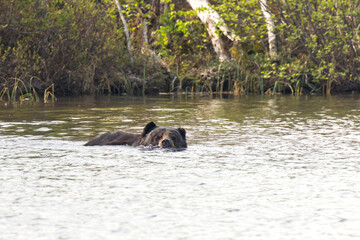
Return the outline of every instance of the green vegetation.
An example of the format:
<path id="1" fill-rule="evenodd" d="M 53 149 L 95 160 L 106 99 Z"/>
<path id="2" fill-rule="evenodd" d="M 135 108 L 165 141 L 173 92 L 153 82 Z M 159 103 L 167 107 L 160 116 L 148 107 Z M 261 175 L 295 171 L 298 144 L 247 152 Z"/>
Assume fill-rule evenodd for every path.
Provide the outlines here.
<path id="1" fill-rule="evenodd" d="M 151 61 L 144 55 L 138 52 L 133 64 L 130 63 L 122 27 L 112 1 L 67 1 L 63 0 L 49 1 L 30 0 L 18 1 L 0 0 L 0 61 L 0 90 L 5 92 L 9 89 L 29 88 L 30 84 L 39 92 L 49 92 L 44 90 L 54 84 L 56 96 L 82 94 L 105 93 L 141 93 L 142 87 L 144 66 L 146 66 L 146 79 L 149 85 L 157 81 L 163 82 L 168 76 L 167 72 Z M 14 79 L 21 81 L 20 85 Z"/>
<path id="2" fill-rule="evenodd" d="M 20 79 L 15 78 L 13 79 L 12 90 L 7 87 L 3 87 L 0 92 L 0 101 L 4 101 L 17 102 L 17 101 L 22 102 L 28 101 L 33 102 L 39 102 L 39 97 L 34 87 L 32 87 L 31 83 L 33 78 L 30 79 L 30 85 L 29 90 L 27 87 L 25 83 Z M 56 98 L 54 94 L 54 84 L 53 84 L 44 90 L 44 103 L 50 102 L 49 99 L 51 96 L 51 103 L 52 101 L 53 103 Z"/>
<path id="3" fill-rule="evenodd" d="M 353 91 L 360 89 L 360 2 L 356 0 L 267 0 L 267 7 L 275 26 L 277 52 L 275 58 L 269 56 L 269 47 L 267 22 L 258 0 L 217 0 L 209 1 L 213 10 L 217 12 L 222 19 L 218 24 L 217 34 L 221 37 L 228 59 L 221 62 L 213 46 L 212 37 L 209 33 L 207 24 L 203 24 L 197 15 L 208 9 L 193 10 L 187 1 L 169 0 L 164 1 L 156 0 L 125 0 L 119 1 L 129 29 L 132 52 L 129 51 L 123 23 L 120 18 L 115 2 L 111 0 L 0 0 L 0 100 L 13 101 L 28 99 L 38 101 L 38 92 L 43 93 L 46 101 L 57 96 L 87 94 L 150 94 L 158 92 L 181 91 L 192 93 L 200 91 L 219 92 L 227 91 L 236 94 L 258 93 L 263 94 L 292 93 L 290 94 L 323 93 Z M 225 25 L 236 34 L 236 40 L 231 38 L 220 26 Z"/>

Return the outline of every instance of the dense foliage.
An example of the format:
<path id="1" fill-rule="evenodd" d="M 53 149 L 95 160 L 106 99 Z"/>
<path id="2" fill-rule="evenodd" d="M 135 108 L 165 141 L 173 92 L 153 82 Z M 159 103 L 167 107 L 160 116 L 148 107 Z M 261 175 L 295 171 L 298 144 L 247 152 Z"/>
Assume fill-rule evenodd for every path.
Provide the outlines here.
<path id="1" fill-rule="evenodd" d="M 329 93 L 332 89 L 336 91 L 349 91 L 358 90 L 360 86 L 360 0 L 320 0 L 316 1 L 310 0 L 276 0 L 268 1 L 269 10 L 275 22 L 278 51 L 278 61 L 270 61 L 268 54 L 267 29 L 263 14 L 260 9 L 258 0 L 248 0 L 244 1 L 228 0 L 212 1 L 214 9 L 218 11 L 227 25 L 235 31 L 240 40 L 236 42 L 230 42 L 228 46 L 229 52 L 232 56 L 231 62 L 218 67 L 217 63 L 212 68 L 216 74 L 212 77 L 221 82 L 225 82 L 225 88 L 236 93 L 256 92 L 265 91 L 274 93 L 279 91 L 297 93 L 301 92 L 324 93 Z M 212 63 L 205 58 L 195 69 L 203 68 L 208 69 Z M 188 34 L 192 40 L 199 39 L 199 34 Z M 215 79 L 212 83 L 212 88 L 216 89 L 217 82 Z M 199 43 L 192 45 L 192 49 L 196 49 Z M 194 60 L 190 57 L 191 64 L 197 64 Z M 179 55 L 184 57 L 188 51 Z M 182 25 L 175 30 L 183 29 Z M 204 52 L 200 56 L 207 56 Z M 188 27 L 188 31 L 194 31 Z M 203 41 L 207 41 L 206 36 Z M 206 83 L 206 79 L 202 80 Z"/>
<path id="2" fill-rule="evenodd" d="M 279 69 L 279 77 L 285 81 L 291 82 L 300 80 L 314 90 L 315 85 L 324 88 L 329 94 L 332 86 L 341 91 L 345 91 L 354 90 L 359 87 L 360 75 L 360 33 L 359 29 L 360 23 L 360 1 L 350 0 L 340 0 L 314 1 L 310 0 L 300 1 L 287 1 L 275 1 L 274 6 L 274 13 L 278 22 L 279 36 L 279 46 L 281 46 L 281 65 Z"/>
<path id="3" fill-rule="evenodd" d="M 186 1 L 176 0 L 144 0 L 140 1 L 126 0 L 120 1 L 131 36 L 130 40 L 133 47 L 134 61 L 130 61 L 123 25 L 114 1 L 109 0 L 0 0 L 0 90 L 12 88 L 20 82 L 30 90 L 43 91 L 54 83 L 56 95 L 104 93 L 125 93 L 130 94 L 155 91 L 171 91 L 175 89 L 187 91 L 232 91 L 236 94 L 265 92 L 270 93 L 282 92 L 295 93 L 330 93 L 330 90 L 343 91 L 351 91 L 360 89 L 360 0 L 275 0 L 267 1 L 270 13 L 275 22 L 279 58 L 275 61 L 269 59 L 266 22 L 258 0 L 217 0 L 209 1 L 215 11 L 219 13 L 226 25 L 232 29 L 238 37 L 238 42 L 228 39 L 219 31 L 231 60 L 220 63 L 214 51 L 205 25 L 198 20 L 197 11 L 190 8 Z"/>
<path id="4" fill-rule="evenodd" d="M 121 93 L 125 91 L 131 93 L 141 88 L 145 70 L 148 78 L 163 80 L 165 76 L 159 67 L 146 61 L 146 56 L 139 56 L 131 65 L 127 50 L 122 26 L 112 1 L 103 1 L 99 2 L 78 0 L 74 1 L 60 0 L 50 1 L 28 0 L 18 1 L 0 0 L 0 53 L 0 80 L 1 86 L 11 89 L 18 79 L 29 84 L 41 91 L 54 83 L 56 95 L 61 95 L 102 92 Z"/>

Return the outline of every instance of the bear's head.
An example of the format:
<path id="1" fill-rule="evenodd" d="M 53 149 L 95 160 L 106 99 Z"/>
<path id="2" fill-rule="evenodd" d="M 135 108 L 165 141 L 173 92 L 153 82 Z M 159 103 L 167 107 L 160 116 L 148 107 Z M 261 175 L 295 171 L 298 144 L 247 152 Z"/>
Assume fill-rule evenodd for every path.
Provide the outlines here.
<path id="1" fill-rule="evenodd" d="M 163 148 L 187 148 L 186 137 L 186 132 L 184 128 L 179 128 L 161 127 L 150 121 L 145 127 L 141 135 L 140 144 L 146 146 L 157 146 Z"/>

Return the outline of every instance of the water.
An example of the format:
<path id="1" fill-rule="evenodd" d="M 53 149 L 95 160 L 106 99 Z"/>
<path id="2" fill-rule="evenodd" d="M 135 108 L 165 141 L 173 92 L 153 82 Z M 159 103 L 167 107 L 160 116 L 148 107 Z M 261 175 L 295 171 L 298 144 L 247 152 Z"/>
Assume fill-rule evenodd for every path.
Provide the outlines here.
<path id="1" fill-rule="evenodd" d="M 298 97 L 286 96 L 265 97 L 251 96 L 236 98 L 203 97 L 199 98 L 172 97 L 142 98 L 93 98 L 61 99 L 54 104 L 24 105 L 7 105 L 0 103 L 0 240 L 17 239 L 145 239 L 360 239 L 360 211 L 360 96 L 353 95 L 326 98 L 311 96 Z M 187 130 L 188 150 L 177 152 L 120 146 L 107 146 L 85 147 L 84 142 L 101 132 L 121 130 L 139 133 L 149 120 L 163 126 L 181 126 Z"/>

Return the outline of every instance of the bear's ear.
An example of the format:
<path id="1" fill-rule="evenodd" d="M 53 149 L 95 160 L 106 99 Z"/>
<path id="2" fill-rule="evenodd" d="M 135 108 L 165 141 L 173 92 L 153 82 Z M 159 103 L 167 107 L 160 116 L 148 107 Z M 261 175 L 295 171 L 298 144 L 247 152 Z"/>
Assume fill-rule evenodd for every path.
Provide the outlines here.
<path id="1" fill-rule="evenodd" d="M 186 135 L 186 130 L 182 128 L 178 128 L 178 130 L 183 138 L 185 139 Z"/>
<path id="2" fill-rule="evenodd" d="M 149 122 L 145 127 L 143 130 L 142 135 L 143 138 L 145 136 L 155 128 L 157 127 L 155 123 L 153 122 Z"/>

